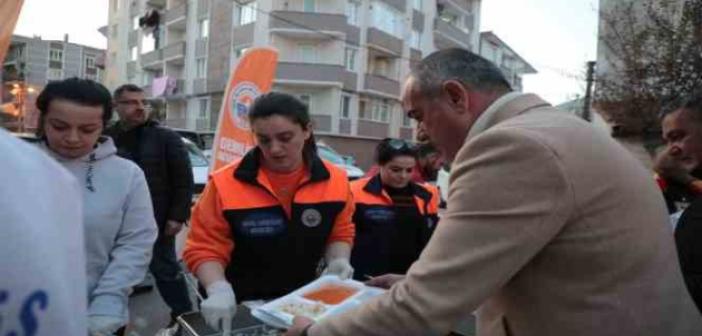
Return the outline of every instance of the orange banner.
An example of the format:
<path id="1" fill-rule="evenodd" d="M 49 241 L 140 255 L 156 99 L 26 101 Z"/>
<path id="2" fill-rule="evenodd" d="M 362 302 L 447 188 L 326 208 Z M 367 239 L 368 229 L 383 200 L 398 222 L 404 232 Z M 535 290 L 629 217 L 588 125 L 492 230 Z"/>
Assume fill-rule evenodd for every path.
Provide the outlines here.
<path id="1" fill-rule="evenodd" d="M 276 69 L 278 57 L 278 52 L 269 48 L 256 48 L 248 50 L 240 60 L 232 72 L 226 88 L 220 112 L 218 125 L 213 145 L 212 153 L 211 172 L 216 170 L 243 156 L 248 150 L 255 146 L 255 140 L 250 129 L 248 116 L 250 105 L 260 94 L 268 92 L 271 88 Z"/>
<path id="2" fill-rule="evenodd" d="M 0 62 L 4 61 L 7 50 L 11 41 L 12 35 L 24 0 L 2 0 L 0 3 L 0 21 Z"/>

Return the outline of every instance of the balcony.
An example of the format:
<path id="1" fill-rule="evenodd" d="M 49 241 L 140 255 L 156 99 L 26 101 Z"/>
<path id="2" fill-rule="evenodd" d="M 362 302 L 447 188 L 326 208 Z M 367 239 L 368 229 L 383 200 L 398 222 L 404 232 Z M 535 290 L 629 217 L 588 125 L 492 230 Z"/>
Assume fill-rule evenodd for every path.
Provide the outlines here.
<path id="1" fill-rule="evenodd" d="M 162 9 L 166 7 L 166 0 L 147 0 L 146 3 L 147 5 L 155 8 Z"/>
<path id="2" fill-rule="evenodd" d="M 329 38 L 328 34 L 343 36 L 354 31 L 347 24 L 346 16 L 341 14 L 317 13 L 278 10 L 272 12 L 269 26 L 271 32 L 292 37 L 305 38 Z"/>
<path id="3" fill-rule="evenodd" d="M 437 17 L 434 21 L 434 30 L 437 47 L 439 49 L 450 47 L 470 48 L 471 35 L 455 26 Z"/>
<path id="4" fill-rule="evenodd" d="M 368 28 L 367 39 L 367 44 L 377 49 L 386 51 L 397 56 L 402 55 L 403 44 L 402 40 L 387 33 L 382 31 L 375 28 Z"/>
<path id="5" fill-rule="evenodd" d="M 393 7 L 397 10 L 403 13 L 405 12 L 408 1 L 404 0 L 380 0 L 383 2 Z"/>
<path id="6" fill-rule="evenodd" d="M 358 120 L 358 130 L 357 132 L 359 136 L 365 136 L 377 138 L 386 138 L 389 134 L 389 124 L 387 123 L 380 122 L 362 119 Z"/>
<path id="7" fill-rule="evenodd" d="M 163 47 L 162 52 L 163 50 L 162 56 L 164 61 L 168 62 L 172 62 L 176 64 L 184 64 L 185 53 L 186 49 L 186 43 L 183 41 L 179 42 L 175 42 Z"/>
<path id="8" fill-rule="evenodd" d="M 163 22 L 169 27 L 180 30 L 186 30 L 186 16 L 187 8 L 186 4 L 181 4 L 181 5 L 171 8 L 167 10 L 164 16 Z"/>
<path id="9" fill-rule="evenodd" d="M 142 68 L 152 70 L 156 70 L 161 69 L 163 65 L 162 60 L 163 62 L 163 56 L 162 49 L 158 49 L 141 55 L 141 62 Z"/>
<path id="10" fill-rule="evenodd" d="M 209 119 L 205 118 L 197 118 L 199 119 L 195 119 L 195 129 L 199 131 L 208 131 L 212 130 L 211 124 Z"/>
<path id="11" fill-rule="evenodd" d="M 357 78 L 355 73 L 349 72 L 341 65 L 290 62 L 279 62 L 277 69 L 275 79 L 279 82 L 283 81 L 288 82 L 303 82 L 311 85 L 322 86 L 341 86 L 345 89 L 355 91 L 357 86 L 356 84 Z"/>
<path id="12" fill-rule="evenodd" d="M 365 82 L 364 89 L 382 93 L 394 97 L 398 97 L 400 93 L 400 85 L 399 81 L 391 79 L 386 77 L 373 74 L 365 74 Z"/>
<path id="13" fill-rule="evenodd" d="M 509 82 L 512 82 L 514 75 L 514 71 L 508 67 L 503 65 L 499 67 L 505 77 Z"/>

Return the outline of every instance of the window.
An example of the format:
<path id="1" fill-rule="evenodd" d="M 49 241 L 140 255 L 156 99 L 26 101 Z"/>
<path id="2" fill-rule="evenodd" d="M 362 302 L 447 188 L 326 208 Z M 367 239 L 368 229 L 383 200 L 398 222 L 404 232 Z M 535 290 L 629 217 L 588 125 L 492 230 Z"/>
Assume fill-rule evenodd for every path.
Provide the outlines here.
<path id="1" fill-rule="evenodd" d="M 241 5 L 236 5 L 239 9 L 239 25 L 245 25 L 256 21 L 257 5 L 255 1 L 254 1 Z"/>
<path id="2" fill-rule="evenodd" d="M 138 57 L 138 51 L 136 46 L 133 46 L 130 51 L 130 60 L 132 61 L 136 61 Z"/>
<path id="3" fill-rule="evenodd" d="M 421 32 L 420 32 L 416 30 L 412 30 L 410 45 L 413 48 L 419 50 L 421 50 Z"/>
<path id="4" fill-rule="evenodd" d="M 196 59 L 196 78 L 205 78 L 206 72 L 206 58 L 200 58 Z"/>
<path id="5" fill-rule="evenodd" d="M 376 1 L 377 2 L 373 2 L 372 17 L 373 26 L 387 33 L 399 38 L 403 39 L 403 18 L 400 12 L 384 3 Z"/>
<path id="6" fill-rule="evenodd" d="M 346 11 L 347 21 L 349 24 L 358 26 L 359 24 L 359 13 L 360 5 L 357 1 L 353 0 L 349 0 L 346 5 Z"/>
<path id="7" fill-rule="evenodd" d="M 418 10 L 416 11 L 421 11 L 422 7 L 422 0 L 413 0 L 413 9 Z"/>
<path id="8" fill-rule="evenodd" d="M 89 68 L 94 68 L 95 66 L 95 57 L 93 56 L 86 56 L 85 61 L 85 65 L 86 69 Z"/>
<path id="9" fill-rule="evenodd" d="M 350 118 L 350 111 L 351 97 L 347 95 L 342 95 L 341 104 L 341 118 L 348 119 Z"/>
<path id="10" fill-rule="evenodd" d="M 209 100 L 206 98 L 202 99 L 198 99 L 198 119 L 207 119 L 208 117 L 208 110 Z"/>
<path id="11" fill-rule="evenodd" d="M 209 19 L 203 19 L 198 21 L 198 37 L 201 38 L 207 38 L 209 35 Z"/>
<path id="12" fill-rule="evenodd" d="M 236 49 L 235 47 L 234 54 L 236 58 L 238 58 L 242 57 L 248 50 L 250 48 L 246 47 L 237 47 Z"/>
<path id="13" fill-rule="evenodd" d="M 405 127 L 411 127 L 411 119 L 409 117 L 406 113 L 402 113 L 403 117 L 402 118 L 402 126 Z"/>
<path id="14" fill-rule="evenodd" d="M 304 63 L 316 63 L 317 61 L 317 46 L 312 44 L 300 44 L 299 47 L 300 57 L 300 61 Z"/>
<path id="15" fill-rule="evenodd" d="M 140 28 L 139 21 L 139 17 L 137 16 L 133 17 L 132 18 L 132 30 L 138 30 Z"/>
<path id="16" fill-rule="evenodd" d="M 356 70 L 356 56 L 357 50 L 350 48 L 347 47 L 345 50 L 345 66 L 346 70 L 353 72 L 357 71 Z"/>
<path id="17" fill-rule="evenodd" d="M 302 94 L 301 96 L 300 94 L 298 98 L 308 107 L 308 110 L 310 110 L 310 95 L 306 94 Z"/>
<path id="18" fill-rule="evenodd" d="M 359 119 L 370 119 L 370 114 L 368 110 L 369 103 L 365 100 L 360 100 L 359 103 Z"/>
<path id="19" fill-rule="evenodd" d="M 391 103 L 387 100 L 383 99 L 373 99 L 375 100 L 367 101 L 361 100 L 359 107 L 359 118 L 374 121 L 380 122 L 387 123 L 389 122 L 392 109 Z"/>
<path id="20" fill-rule="evenodd" d="M 306 12 L 315 12 L 315 0 L 304 0 L 303 5 L 303 11 Z"/>
<path id="21" fill-rule="evenodd" d="M 376 101 L 373 107 L 373 111 L 372 120 L 383 122 L 389 122 L 390 110 L 390 105 L 386 100 Z"/>
<path id="22" fill-rule="evenodd" d="M 156 45 L 156 41 L 154 37 L 154 34 L 150 34 L 146 35 L 142 34 L 141 43 L 141 53 L 144 54 L 155 50 L 157 46 Z"/>
<path id="23" fill-rule="evenodd" d="M 346 4 L 346 19 L 349 24 L 356 26 L 358 26 L 358 12 L 361 7 L 361 5 L 357 2 L 353 0 L 349 0 Z"/>
<path id="24" fill-rule="evenodd" d="M 373 65 L 373 74 L 382 76 L 386 77 L 390 77 L 389 74 L 390 74 L 389 67 L 390 69 L 389 60 L 385 58 L 375 58 Z"/>
<path id="25" fill-rule="evenodd" d="M 61 62 L 63 61 L 63 50 L 61 49 L 50 49 L 49 54 L 50 61 L 54 61 Z"/>
<path id="26" fill-rule="evenodd" d="M 463 21 L 463 17 L 459 14 L 445 10 L 439 14 L 440 19 L 461 30 L 465 32 L 469 32 L 469 29 L 465 27 L 465 25 Z"/>
<path id="27" fill-rule="evenodd" d="M 61 69 L 57 69 L 49 68 L 47 72 L 47 79 L 51 81 L 54 80 L 59 80 L 63 79 L 63 70 Z"/>

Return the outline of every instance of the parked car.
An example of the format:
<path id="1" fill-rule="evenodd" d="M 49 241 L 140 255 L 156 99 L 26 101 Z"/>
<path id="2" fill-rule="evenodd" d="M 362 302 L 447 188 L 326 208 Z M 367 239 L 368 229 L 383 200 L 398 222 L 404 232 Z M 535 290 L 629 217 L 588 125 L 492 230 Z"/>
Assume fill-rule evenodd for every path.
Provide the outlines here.
<path id="1" fill-rule="evenodd" d="M 11 133 L 15 136 L 30 143 L 38 143 L 41 139 L 37 137 L 34 133 Z"/>
<path id="2" fill-rule="evenodd" d="M 353 158 L 342 156 L 329 146 L 322 142 L 317 142 L 317 148 L 318 154 L 321 158 L 330 162 L 346 170 L 349 180 L 354 180 L 360 178 L 364 176 L 364 171 L 358 167 L 348 162 L 353 162 Z"/>
<path id="3" fill-rule="evenodd" d="M 176 128 L 172 128 L 175 132 L 179 133 L 182 137 L 186 138 L 195 144 L 204 154 L 208 159 L 211 159 L 211 154 L 212 146 L 214 141 L 215 133 L 214 131 L 198 131 L 183 129 Z"/>
<path id="4" fill-rule="evenodd" d="M 194 195 L 199 195 L 203 190 L 208 178 L 209 165 L 209 161 L 203 152 L 195 143 L 184 137 L 181 137 L 189 156 L 192 168 L 194 184 Z"/>

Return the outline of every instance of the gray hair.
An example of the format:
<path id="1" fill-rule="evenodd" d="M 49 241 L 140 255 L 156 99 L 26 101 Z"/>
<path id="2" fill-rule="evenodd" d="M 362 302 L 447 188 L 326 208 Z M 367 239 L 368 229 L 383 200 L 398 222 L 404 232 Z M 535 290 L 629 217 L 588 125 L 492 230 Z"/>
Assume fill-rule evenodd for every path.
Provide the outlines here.
<path id="1" fill-rule="evenodd" d="M 451 48 L 434 52 L 426 57 L 413 68 L 411 74 L 419 84 L 419 89 L 426 94 L 439 94 L 442 83 L 448 80 L 455 80 L 460 82 L 465 86 L 474 90 L 481 91 L 490 91 L 497 90 L 512 91 L 511 86 L 497 66 L 484 58 L 467 50 L 459 48 Z"/>

